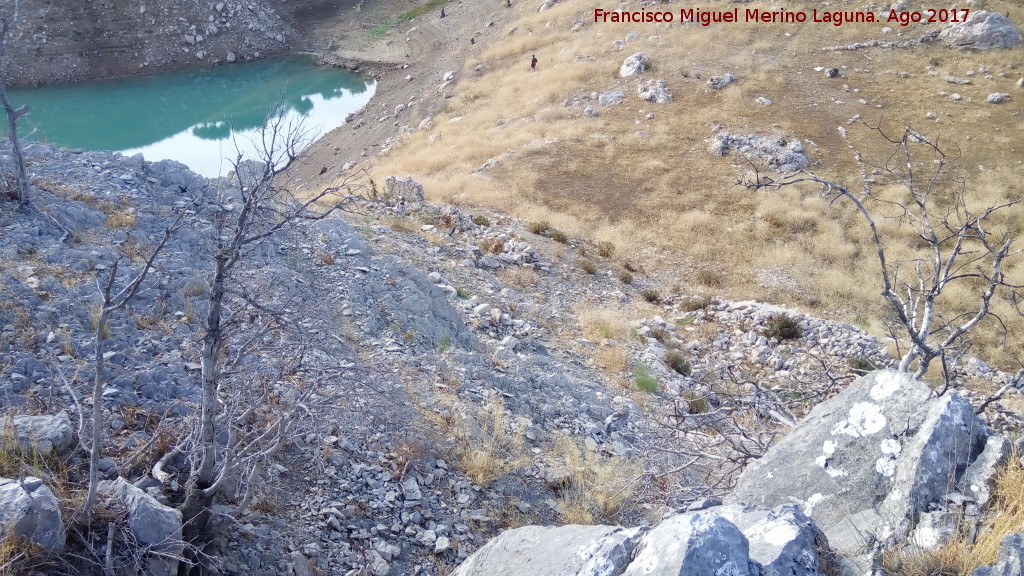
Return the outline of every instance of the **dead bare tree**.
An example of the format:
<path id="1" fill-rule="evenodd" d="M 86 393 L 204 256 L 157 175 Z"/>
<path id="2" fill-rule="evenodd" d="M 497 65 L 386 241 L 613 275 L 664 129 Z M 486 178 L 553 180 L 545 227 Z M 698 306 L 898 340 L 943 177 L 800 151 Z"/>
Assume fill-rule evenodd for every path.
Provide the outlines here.
<path id="1" fill-rule="evenodd" d="M 25 207 L 29 200 L 29 183 L 25 167 L 25 162 L 17 130 L 17 124 L 20 119 L 29 113 L 30 109 L 26 104 L 15 109 L 8 96 L 4 79 L 0 76 L 0 103 L 4 108 L 8 122 L 8 132 L 11 145 L 15 171 L 15 179 L 17 188 L 19 207 Z M 8 34 L 17 22 L 19 5 L 16 0 L 13 3 L 12 13 L 0 15 L 0 58 L 4 57 L 5 50 Z"/>
<path id="2" fill-rule="evenodd" d="M 300 341 L 282 342 L 284 329 L 297 324 L 291 301 L 268 303 L 268 294 L 283 283 L 267 286 L 246 265 L 262 245 L 276 235 L 294 229 L 300 222 L 323 219 L 342 206 L 344 200 L 333 197 L 338 191 L 357 188 L 362 174 L 354 174 L 338 185 L 301 197 L 281 184 L 281 173 L 299 158 L 309 140 L 301 124 L 290 122 L 281 114 L 271 114 L 255 141 L 259 161 L 244 160 L 240 153 L 233 162 L 233 192 L 223 201 L 212 256 L 212 269 L 200 356 L 201 372 L 200 414 L 195 434 L 173 450 L 187 457 L 191 470 L 184 484 L 183 516 L 185 541 L 194 541 L 206 532 L 211 519 L 210 507 L 215 497 L 231 486 L 241 489 L 238 511 L 250 503 L 265 466 L 302 425 L 310 420 L 310 403 L 315 400 L 317 384 L 324 376 L 304 365 L 307 352 Z M 241 370 L 245 358 L 252 359 L 268 348 L 274 350 L 248 371 Z M 275 367 L 268 359 L 279 358 Z"/>
<path id="3" fill-rule="evenodd" d="M 948 387 L 951 373 L 970 346 L 969 332 L 990 317 L 1003 324 L 991 305 L 999 293 L 1013 301 L 1022 285 L 1006 276 L 1007 262 L 1021 255 L 1010 230 L 999 222 L 1006 211 L 1024 202 L 1024 196 L 978 209 L 969 206 L 966 179 L 954 166 L 958 156 L 950 156 L 941 145 L 908 126 L 897 137 L 886 133 L 879 125 L 872 128 L 891 149 L 885 163 L 871 169 L 855 146 L 849 144 L 861 173 L 862 191 L 856 191 L 833 180 L 804 171 L 770 179 L 745 174 L 740 183 L 752 189 L 777 188 L 810 182 L 824 186 L 823 194 L 833 202 L 843 199 L 851 202 L 869 228 L 880 271 L 881 295 L 891 310 L 893 322 L 889 330 L 901 358 L 897 368 L 921 378 L 936 359 L 941 362 L 944 379 Z M 919 243 L 915 253 L 901 259 L 894 256 L 897 239 L 879 228 L 883 219 L 912 230 Z M 948 297 L 955 285 L 972 291 L 975 297 L 967 311 L 957 311 Z M 904 192 L 899 197 L 883 196 L 870 174 L 879 175 L 885 184 L 898 184 Z M 840 133 L 849 143 L 845 128 L 840 127 Z"/>
<path id="4" fill-rule="evenodd" d="M 182 212 L 171 225 L 166 228 L 159 242 L 141 268 L 120 291 L 114 292 L 120 261 L 115 261 L 104 284 L 97 277 L 97 288 L 102 300 L 97 312 L 95 323 L 94 369 L 91 422 L 91 442 L 88 448 L 90 455 L 89 478 L 86 501 L 82 513 L 82 518 L 87 522 L 91 517 L 95 506 L 99 476 L 99 462 L 102 449 L 102 416 L 104 377 L 104 342 L 107 336 L 109 319 L 114 312 L 124 309 L 136 295 L 168 240 L 181 223 L 184 213 Z"/>

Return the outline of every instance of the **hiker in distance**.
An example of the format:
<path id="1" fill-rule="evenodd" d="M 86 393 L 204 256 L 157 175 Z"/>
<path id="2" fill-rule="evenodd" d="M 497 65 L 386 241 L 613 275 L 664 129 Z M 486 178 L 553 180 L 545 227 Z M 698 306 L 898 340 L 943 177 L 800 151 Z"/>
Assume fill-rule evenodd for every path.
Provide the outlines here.
<path id="1" fill-rule="evenodd" d="M 442 7 L 440 14 L 440 18 L 445 18 L 446 16 L 444 8 Z"/>
<path id="2" fill-rule="evenodd" d="M 535 71 L 538 61 L 535 55 L 532 56 L 531 65 L 531 71 Z"/>

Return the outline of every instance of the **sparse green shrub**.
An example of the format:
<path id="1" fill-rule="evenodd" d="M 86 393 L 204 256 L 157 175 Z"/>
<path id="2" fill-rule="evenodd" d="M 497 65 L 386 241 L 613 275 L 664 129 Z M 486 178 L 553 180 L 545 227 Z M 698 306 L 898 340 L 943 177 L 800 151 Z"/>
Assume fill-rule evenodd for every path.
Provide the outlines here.
<path id="1" fill-rule="evenodd" d="M 660 303 L 661 299 L 660 293 L 656 289 L 648 288 L 641 291 L 641 297 L 646 301 L 653 304 L 657 304 Z"/>
<path id="2" fill-rule="evenodd" d="M 612 257 L 615 252 L 615 247 L 613 243 L 606 241 L 602 241 L 597 244 L 598 253 L 601 257 L 608 258 Z"/>
<path id="3" fill-rule="evenodd" d="M 719 271 L 710 269 L 704 269 L 697 273 L 696 280 L 698 284 L 709 287 L 722 287 L 724 280 L 722 275 Z"/>
<path id="4" fill-rule="evenodd" d="M 598 269 L 595 263 L 589 260 L 583 260 L 580 264 L 581 269 L 585 272 L 590 275 L 594 275 L 597 273 Z"/>
<path id="5" fill-rule="evenodd" d="M 472 219 L 473 223 L 479 226 L 485 227 L 490 226 L 490 222 L 489 218 L 483 215 L 475 215 Z"/>
<path id="6" fill-rule="evenodd" d="M 692 364 L 687 360 L 683 354 L 675 350 L 669 350 L 665 356 L 665 364 L 674 371 L 684 376 L 690 376 L 692 372 Z"/>
<path id="7" fill-rule="evenodd" d="M 447 334 L 440 336 L 437 344 L 438 348 L 438 352 L 443 353 L 450 349 L 451 345 L 451 337 Z"/>
<path id="8" fill-rule="evenodd" d="M 560 230 L 552 229 L 549 234 L 549 237 L 557 242 L 564 244 L 568 244 L 569 240 L 568 236 Z"/>
<path id="9" fill-rule="evenodd" d="M 624 284 L 631 284 L 634 278 L 632 274 L 626 270 L 620 270 L 618 274 L 618 280 Z"/>
<path id="10" fill-rule="evenodd" d="M 771 317 L 768 321 L 768 325 L 765 332 L 765 336 L 771 339 L 784 340 L 796 339 L 802 337 L 802 331 L 799 321 L 786 313 L 782 313 Z"/>
<path id="11" fill-rule="evenodd" d="M 649 393 L 653 393 L 657 391 L 659 387 L 658 381 L 654 376 L 650 374 L 649 370 L 644 364 L 639 364 L 634 367 L 634 382 L 638 389 Z"/>

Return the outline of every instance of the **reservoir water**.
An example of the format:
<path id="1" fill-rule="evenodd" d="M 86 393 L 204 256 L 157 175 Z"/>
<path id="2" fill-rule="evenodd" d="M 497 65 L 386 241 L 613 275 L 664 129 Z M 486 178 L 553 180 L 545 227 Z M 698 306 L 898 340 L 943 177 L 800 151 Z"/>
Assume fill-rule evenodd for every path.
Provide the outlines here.
<path id="1" fill-rule="evenodd" d="M 237 153 L 252 154 L 261 127 L 272 110 L 283 115 L 285 125 L 300 121 L 313 140 L 343 123 L 346 116 L 368 103 L 376 87 L 373 80 L 345 70 L 319 66 L 313 57 L 292 57 L 107 81 L 9 90 L 12 103 L 31 105 L 31 113 L 18 123 L 20 136 L 69 148 L 119 151 L 127 155 L 142 153 L 147 160 L 174 159 L 187 165 L 194 171 L 208 177 L 225 175 Z"/>

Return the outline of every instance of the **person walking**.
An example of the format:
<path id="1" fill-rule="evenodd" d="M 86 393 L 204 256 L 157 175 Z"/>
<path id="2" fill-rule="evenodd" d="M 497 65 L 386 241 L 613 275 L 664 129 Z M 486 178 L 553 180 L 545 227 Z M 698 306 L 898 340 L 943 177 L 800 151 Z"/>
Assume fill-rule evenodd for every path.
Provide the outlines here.
<path id="1" fill-rule="evenodd" d="M 538 62 L 538 60 L 535 55 L 532 56 L 531 65 L 531 71 L 536 71 L 536 66 Z"/>

